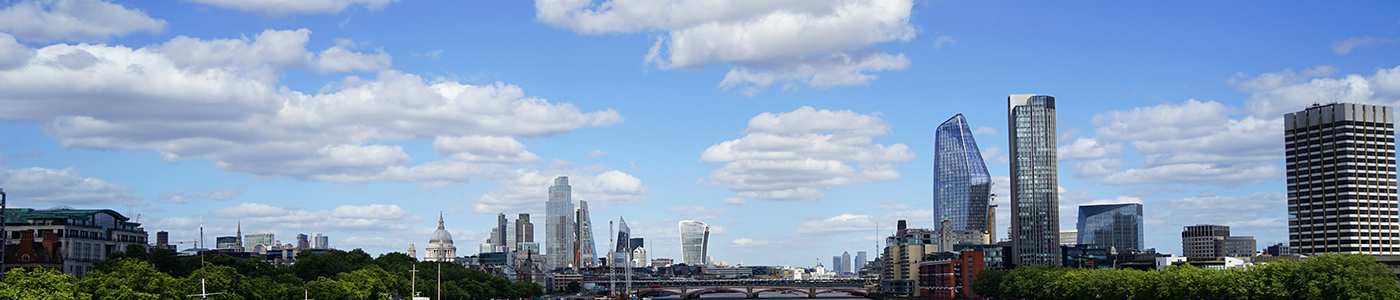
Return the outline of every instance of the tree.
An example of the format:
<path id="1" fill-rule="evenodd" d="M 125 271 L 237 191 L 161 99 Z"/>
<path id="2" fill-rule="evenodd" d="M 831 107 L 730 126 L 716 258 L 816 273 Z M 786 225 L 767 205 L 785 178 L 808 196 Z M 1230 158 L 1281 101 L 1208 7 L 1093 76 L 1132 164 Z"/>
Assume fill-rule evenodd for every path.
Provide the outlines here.
<path id="1" fill-rule="evenodd" d="M 581 286 L 578 281 L 572 281 L 567 285 L 567 289 L 566 292 L 571 293 L 577 293 L 581 290 Z"/>
<path id="2" fill-rule="evenodd" d="M 119 300 L 132 299 L 177 299 L 186 296 L 181 291 L 187 290 L 186 282 L 174 278 L 167 274 L 158 271 L 147 262 L 132 258 L 123 258 L 109 262 L 108 271 L 95 271 L 89 274 L 88 278 L 78 282 L 78 291 L 91 294 L 95 299 L 115 299 Z"/>
<path id="3" fill-rule="evenodd" d="M 31 271 L 27 271 L 23 268 L 15 268 L 5 273 L 5 281 L 0 284 L 0 299 L 66 300 L 88 299 L 91 295 L 79 291 L 74 283 L 76 279 L 53 269 L 37 268 Z"/>
<path id="4" fill-rule="evenodd" d="M 1007 297 L 1000 289 L 1000 286 L 1007 275 L 1008 271 L 1004 270 L 988 269 L 983 269 L 977 273 L 972 284 L 973 291 L 980 296 L 987 297 Z"/>

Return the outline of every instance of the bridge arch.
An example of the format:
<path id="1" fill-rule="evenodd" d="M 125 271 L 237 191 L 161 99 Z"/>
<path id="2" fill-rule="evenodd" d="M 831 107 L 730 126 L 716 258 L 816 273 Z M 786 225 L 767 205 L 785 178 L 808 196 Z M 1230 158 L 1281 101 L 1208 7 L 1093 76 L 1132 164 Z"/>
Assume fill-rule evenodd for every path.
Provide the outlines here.
<path id="1" fill-rule="evenodd" d="M 830 289 L 818 289 L 815 295 L 825 294 L 828 293 L 845 292 L 853 295 L 864 296 L 868 296 L 867 291 L 859 289 L 839 288 L 834 288 Z"/>
<path id="2" fill-rule="evenodd" d="M 686 295 L 676 291 L 667 289 L 657 288 L 647 288 L 643 289 L 639 289 L 633 291 L 636 293 L 641 294 L 652 292 L 650 293 L 657 293 L 675 295 L 685 296 Z"/>
<path id="3" fill-rule="evenodd" d="M 728 287 L 724 287 L 709 287 L 699 288 L 692 290 L 687 291 L 684 297 L 687 298 L 694 298 L 699 296 L 700 294 L 708 292 L 731 292 L 736 293 L 747 294 L 749 293 L 745 290 Z"/>
<path id="4" fill-rule="evenodd" d="M 765 287 L 763 288 L 754 288 L 752 293 L 755 295 L 766 292 L 778 292 L 789 291 L 799 293 L 806 295 L 810 294 L 810 290 L 798 288 L 778 287 Z"/>

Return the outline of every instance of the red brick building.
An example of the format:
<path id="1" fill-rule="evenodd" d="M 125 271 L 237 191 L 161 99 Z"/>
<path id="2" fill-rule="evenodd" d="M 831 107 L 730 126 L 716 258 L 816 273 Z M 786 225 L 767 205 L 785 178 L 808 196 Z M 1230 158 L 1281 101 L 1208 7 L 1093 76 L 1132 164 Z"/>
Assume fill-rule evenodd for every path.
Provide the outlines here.
<path id="1" fill-rule="evenodd" d="M 919 266 L 918 297 L 931 298 L 974 298 L 978 297 L 973 291 L 971 287 L 977 273 L 983 269 L 985 264 L 984 253 L 980 251 L 965 251 L 960 253 L 958 257 L 942 260 L 921 262 Z"/>

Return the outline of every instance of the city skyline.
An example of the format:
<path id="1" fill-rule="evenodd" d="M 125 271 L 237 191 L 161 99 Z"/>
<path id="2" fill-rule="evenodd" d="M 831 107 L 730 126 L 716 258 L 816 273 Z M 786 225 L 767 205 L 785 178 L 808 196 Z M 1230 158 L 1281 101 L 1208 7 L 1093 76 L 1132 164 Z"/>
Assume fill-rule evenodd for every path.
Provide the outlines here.
<path id="1" fill-rule="evenodd" d="M 196 240 L 200 223 L 209 238 L 272 232 L 286 243 L 298 234 L 334 236 L 333 248 L 400 253 L 413 238 L 422 257 L 440 215 L 465 256 L 500 228 L 498 214 L 533 214 L 535 241 L 547 248 L 551 221 L 545 207 L 554 177 L 569 176 L 573 201 L 587 201 L 591 220 L 614 220 L 625 216 L 637 236 L 647 237 L 647 256 L 682 260 L 679 220 L 699 220 L 712 226 L 707 256 L 731 263 L 805 265 L 843 252 L 876 254 L 901 218 L 912 228 L 937 228 L 932 204 L 937 126 L 949 116 L 963 115 L 991 178 L 996 236 L 1005 239 L 1012 215 L 1006 95 L 1032 93 L 1057 97 L 1055 144 L 1059 229 L 1074 229 L 1079 205 L 1142 203 L 1145 247 L 1179 255 L 1183 226 L 1218 223 L 1263 245 L 1289 242 L 1284 114 L 1331 102 L 1400 105 L 1400 63 L 1390 54 L 1400 48 L 1398 3 L 1212 3 L 1210 9 L 1189 3 L 918 2 L 907 0 L 777 2 L 757 6 L 721 1 L 706 15 L 695 1 L 617 2 L 582 7 L 556 0 L 501 2 L 329 1 L 301 6 L 202 1 L 12 1 L 1 5 L 0 48 L 0 183 L 13 207 L 109 208 L 139 221 L 148 232 L 169 231 L 169 240 Z M 86 18 L 51 3 L 61 2 L 117 18 Z M 592 223 L 594 239 L 614 235 Z M 595 240 L 596 255 L 614 247 Z"/>

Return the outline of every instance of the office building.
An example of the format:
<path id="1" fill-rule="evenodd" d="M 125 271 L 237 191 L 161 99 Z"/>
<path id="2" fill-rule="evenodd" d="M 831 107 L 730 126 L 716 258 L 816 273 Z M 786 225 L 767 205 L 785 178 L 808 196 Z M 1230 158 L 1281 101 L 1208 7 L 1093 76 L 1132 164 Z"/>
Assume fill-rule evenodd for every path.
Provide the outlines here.
<path id="1" fill-rule="evenodd" d="M 298 233 L 296 236 L 296 243 L 295 249 L 299 250 L 312 248 L 311 247 L 310 237 L 306 234 Z"/>
<path id="2" fill-rule="evenodd" d="M 436 230 L 430 236 L 429 243 L 425 250 L 425 255 L 422 261 L 437 262 L 453 262 L 456 257 L 456 249 L 450 234 L 445 228 L 444 218 L 440 214 L 439 224 Z"/>
<path id="3" fill-rule="evenodd" d="M 1278 243 L 1268 246 L 1264 251 L 1267 255 L 1275 256 L 1298 255 L 1297 251 L 1296 251 L 1287 243 Z"/>
<path id="4" fill-rule="evenodd" d="M 1395 241 L 1400 235 L 1400 224 L 1396 185 L 1396 161 L 1393 107 L 1346 103 L 1333 103 L 1325 105 L 1316 105 L 1284 116 L 1284 123 L 1290 246 L 1300 254 L 1309 256 L 1327 253 L 1353 253 L 1375 255 L 1400 255 L 1400 244 Z"/>
<path id="5" fill-rule="evenodd" d="M 835 274 L 840 274 L 842 270 L 841 271 L 840 265 L 841 257 L 839 256 L 833 256 L 830 270 Z"/>
<path id="6" fill-rule="evenodd" d="M 268 232 L 262 232 L 260 233 L 250 233 L 243 236 L 243 241 L 247 251 L 252 252 L 257 252 L 261 253 L 273 249 L 281 245 L 275 240 L 275 234 Z"/>
<path id="7" fill-rule="evenodd" d="M 496 245 L 505 249 L 503 252 L 508 252 L 511 247 L 513 246 L 508 243 L 509 238 L 507 236 L 510 231 L 508 225 L 509 221 L 503 212 L 498 214 L 497 221 L 497 226 L 493 229 L 491 239 L 492 239 L 491 243 Z"/>
<path id="8" fill-rule="evenodd" d="M 848 251 L 845 251 L 840 257 L 840 269 L 838 274 L 847 273 L 854 273 L 854 269 L 852 269 L 852 258 Z"/>
<path id="9" fill-rule="evenodd" d="M 631 262 L 633 267 L 647 267 L 648 258 L 646 249 L 643 247 L 637 247 L 632 250 L 632 258 Z"/>
<path id="10" fill-rule="evenodd" d="M 933 211 L 935 220 L 951 220 L 952 230 L 972 230 L 985 231 L 990 230 L 988 220 L 987 208 L 989 204 L 991 187 L 991 178 L 969 127 L 962 114 L 957 114 L 937 127 L 935 146 Z"/>
<path id="11" fill-rule="evenodd" d="M 330 249 L 329 246 L 328 237 L 320 233 L 313 233 L 313 249 Z"/>
<path id="12" fill-rule="evenodd" d="M 868 257 L 866 251 L 858 251 L 855 257 L 854 267 L 853 270 L 857 272 L 864 269 L 866 265 Z"/>
<path id="13" fill-rule="evenodd" d="M 895 234 L 886 238 L 880 279 L 882 288 L 886 295 L 901 297 L 913 297 L 917 291 L 917 283 L 919 274 L 918 265 L 926 254 L 939 253 L 937 232 L 928 229 L 908 228 L 905 220 L 898 220 L 897 225 L 897 230 Z"/>
<path id="14" fill-rule="evenodd" d="M 586 201 L 580 200 L 576 218 L 577 223 L 575 236 L 577 237 L 578 245 L 577 250 L 578 256 L 575 260 L 574 265 L 580 267 L 592 267 L 597 265 L 596 246 L 591 225 L 591 219 L 589 216 L 588 206 Z"/>
<path id="15" fill-rule="evenodd" d="M 1126 252 L 1137 249 L 1143 249 L 1144 231 L 1142 211 L 1142 205 L 1137 203 L 1121 204 L 1085 205 L 1079 206 L 1079 211 L 1077 224 L 1078 244 L 1090 244 L 1109 249 L 1115 249 L 1120 252 Z"/>
<path id="16" fill-rule="evenodd" d="M 985 268 L 985 253 L 980 251 L 964 251 L 956 254 L 956 258 L 951 254 L 946 258 L 918 263 L 918 298 L 952 298 L 971 299 L 980 298 L 973 292 L 972 283 L 979 272 Z"/>
<path id="17" fill-rule="evenodd" d="M 520 243 L 534 243 L 533 235 L 534 231 L 533 225 L 530 220 L 530 215 L 527 213 L 520 213 L 514 223 L 515 225 L 514 229 L 516 237 L 517 249 L 518 249 Z M 534 250 L 538 252 L 538 249 Z"/>
<path id="18" fill-rule="evenodd" d="M 226 250 L 232 250 L 236 247 L 237 237 L 233 236 L 221 236 L 216 238 L 216 245 L 215 249 Z"/>
<path id="19" fill-rule="evenodd" d="M 1059 236 L 1058 241 L 1060 246 L 1069 245 L 1075 245 L 1078 240 L 1078 231 L 1075 229 L 1060 229 L 1059 232 Z"/>
<path id="20" fill-rule="evenodd" d="M 1257 251 L 1257 245 L 1255 239 L 1249 236 L 1230 236 L 1230 227 L 1222 225 L 1203 225 L 1186 226 L 1182 233 L 1182 249 L 1184 257 L 1240 257 L 1253 256 Z"/>
<path id="21" fill-rule="evenodd" d="M 130 222 L 129 218 L 109 209 L 79 209 L 61 208 L 42 210 L 26 208 L 7 208 L 2 212 L 5 216 L 5 234 L 9 234 L 9 243 L 2 245 L 6 271 L 15 268 L 31 269 L 40 267 L 54 269 L 77 278 L 84 278 L 94 269 L 94 262 L 104 259 L 112 252 L 125 251 L 128 245 L 147 245 L 148 236 L 139 223 Z"/>
<path id="22" fill-rule="evenodd" d="M 710 227 L 706 224 L 702 222 L 693 220 L 684 220 L 679 222 L 679 228 L 682 250 L 683 262 L 688 265 L 705 265 L 709 263 L 708 259 L 708 240 L 710 232 Z"/>
<path id="23" fill-rule="evenodd" d="M 1042 95 L 1017 94 L 1008 96 L 1008 126 L 1010 165 L 1011 221 L 1012 259 L 1010 263 L 1016 266 L 1056 265 L 1060 263 L 1058 200 L 1056 106 L 1054 97 Z"/>
<path id="24" fill-rule="evenodd" d="M 644 245 L 644 238 L 642 237 L 634 237 L 629 237 L 629 241 L 628 245 L 629 249 L 634 249 L 645 246 Z"/>
<path id="25" fill-rule="evenodd" d="M 549 197 L 546 204 L 546 238 L 545 243 L 546 251 L 546 269 L 551 270 L 569 267 L 575 258 L 573 254 L 573 245 L 576 239 L 575 234 L 575 209 L 572 203 L 571 190 L 567 176 L 559 176 L 554 179 L 554 184 L 549 187 Z"/>

